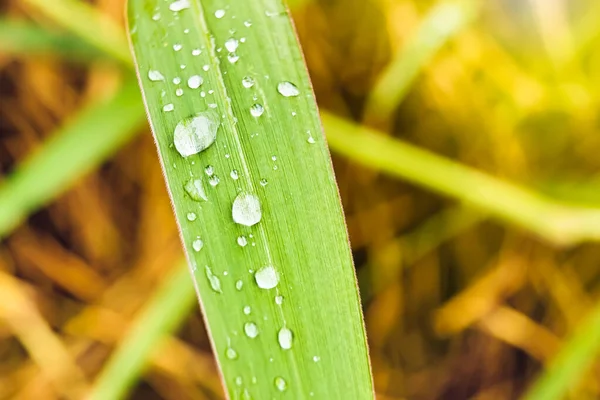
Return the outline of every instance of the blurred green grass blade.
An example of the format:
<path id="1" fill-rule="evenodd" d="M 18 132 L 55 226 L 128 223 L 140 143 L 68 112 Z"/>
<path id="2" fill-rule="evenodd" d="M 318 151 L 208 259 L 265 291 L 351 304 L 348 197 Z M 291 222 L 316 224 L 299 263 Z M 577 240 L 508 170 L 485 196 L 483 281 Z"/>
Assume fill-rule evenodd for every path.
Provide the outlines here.
<path id="1" fill-rule="evenodd" d="M 387 121 L 411 87 L 422 68 L 430 61 L 443 45 L 460 31 L 475 17 L 479 4 L 473 0 L 457 0 L 455 1 L 443 1 L 435 5 L 422 20 L 417 31 L 394 60 L 382 72 L 370 93 L 365 107 L 364 120 L 369 124 L 379 125 Z"/>
<path id="2" fill-rule="evenodd" d="M 530 230 L 542 238 L 557 244 L 570 245 L 583 241 L 600 239 L 600 208 L 576 208 L 554 201 L 527 189 L 509 183 L 401 141 L 392 139 L 372 129 L 359 126 L 330 114 L 323 112 L 322 119 L 327 131 L 328 142 L 332 150 L 359 162 L 368 167 L 398 176 L 447 196 L 454 198 L 500 219 Z"/>
<path id="3" fill-rule="evenodd" d="M 590 368 L 600 353 L 600 302 L 586 319 L 580 325 L 575 333 L 567 340 L 546 371 L 535 383 L 531 389 L 523 396 L 523 400 L 556 400 L 563 399 L 574 386 L 589 372 Z"/>
<path id="4" fill-rule="evenodd" d="M 226 388 L 231 398 L 274 398 L 370 399 L 373 393 L 364 328 L 346 229 L 327 147 L 322 132 L 313 93 L 291 23 L 283 3 L 276 0 L 249 1 L 195 0 L 174 2 L 135 0 L 129 2 L 128 13 L 132 44 L 144 97 L 176 214 Z M 218 127 L 215 143 L 202 152 L 184 158 L 173 145 L 176 125 L 200 113 Z M 242 192 L 258 197 L 262 210 L 262 220 L 250 227 L 235 223 L 232 217 L 234 199 Z M 262 279 L 265 266 L 273 266 L 280 281 L 272 289 L 261 289 L 256 282 L 268 287 L 278 279 Z M 206 202 L 201 193 L 184 190 L 197 185 L 205 192 Z M 290 97 L 277 93 L 280 82 L 294 83 L 280 89 Z"/>
<path id="5" fill-rule="evenodd" d="M 87 61 L 95 59 L 102 59 L 111 60 L 105 53 L 83 41 L 78 37 L 68 34 L 55 33 L 29 22 L 2 18 L 0 21 L 0 54 L 18 55 L 27 56 L 48 55 L 64 57 L 71 60 L 82 61 Z"/>
<path id="6" fill-rule="evenodd" d="M 144 122 L 144 111 L 139 99 L 139 92 L 135 80 L 130 79 L 114 97 L 109 100 L 88 107 L 66 125 L 53 134 L 40 151 L 34 153 L 0 184 L 0 238 L 8 233 L 33 211 L 46 204 L 72 185 L 74 181 L 95 167 L 124 144 Z"/>
<path id="7" fill-rule="evenodd" d="M 148 358 L 167 335 L 177 329 L 195 306 L 196 300 L 194 288 L 190 281 L 187 263 L 183 262 L 177 266 L 163 284 L 140 312 L 138 317 L 134 320 L 128 333 L 97 378 L 92 392 L 86 399 L 91 400 L 125 399 L 127 393 L 135 383 L 138 376 L 142 374 L 147 362 Z"/>
<path id="8" fill-rule="evenodd" d="M 131 65 L 131 58 L 127 47 L 127 43 L 122 33 L 122 30 L 117 23 L 88 4 L 78 0 L 22 0 L 27 4 L 35 8 L 50 18 L 56 23 L 69 30 L 75 33 L 100 50 L 127 65 Z"/>

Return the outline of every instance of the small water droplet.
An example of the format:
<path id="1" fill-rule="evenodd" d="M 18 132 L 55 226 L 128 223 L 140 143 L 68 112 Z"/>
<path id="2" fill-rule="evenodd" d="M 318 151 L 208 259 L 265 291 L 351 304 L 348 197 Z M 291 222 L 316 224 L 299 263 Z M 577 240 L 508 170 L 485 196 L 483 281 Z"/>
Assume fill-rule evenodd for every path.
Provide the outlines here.
<path id="1" fill-rule="evenodd" d="M 279 295 L 278 294 L 275 298 L 275 302 L 277 305 L 281 305 L 283 302 L 283 296 Z"/>
<path id="2" fill-rule="evenodd" d="M 236 385 L 241 386 L 243 383 L 242 377 L 241 376 L 237 376 L 239 377 L 236 377 L 235 381 Z"/>
<path id="3" fill-rule="evenodd" d="M 273 161 L 277 161 L 277 157 L 275 155 L 271 157 L 272 162 Z"/>
<path id="4" fill-rule="evenodd" d="M 255 82 L 253 78 L 249 76 L 247 76 L 242 79 L 242 84 L 244 88 L 251 88 L 253 85 L 254 87 Z"/>
<path id="5" fill-rule="evenodd" d="M 260 117 L 264 112 L 264 108 L 261 104 L 255 103 L 257 104 L 252 105 L 250 109 L 250 112 L 253 117 Z"/>
<path id="6" fill-rule="evenodd" d="M 209 103 L 208 106 L 213 109 L 217 108 L 217 104 L 215 103 Z"/>
<path id="7" fill-rule="evenodd" d="M 252 22 L 250 20 L 246 20 L 245 22 L 244 20 L 244 24 L 246 27 L 250 27 L 252 26 Z"/>
<path id="8" fill-rule="evenodd" d="M 307 142 L 310 144 L 312 144 L 316 143 L 315 139 L 312 136 L 309 136 L 308 140 L 307 138 Z"/>
<path id="9" fill-rule="evenodd" d="M 183 70 L 187 67 L 186 66 L 185 64 L 181 64 L 180 67 L 181 70 Z"/>
<path id="10" fill-rule="evenodd" d="M 232 216 L 235 223 L 246 226 L 252 226 L 256 224 L 261 220 L 262 216 L 260 201 L 256 195 L 244 192 L 238 194 L 233 203 L 232 210 Z"/>
<path id="11" fill-rule="evenodd" d="M 157 12 L 158 13 L 155 13 L 152 17 L 153 20 L 155 21 L 159 21 L 161 18 L 161 14 Z"/>
<path id="12" fill-rule="evenodd" d="M 294 97 L 299 95 L 300 93 L 299 89 L 292 83 L 287 81 L 283 81 L 278 84 L 277 89 L 277 90 L 282 96 L 287 97 Z"/>
<path id="13" fill-rule="evenodd" d="M 192 246 L 194 250 L 194 251 L 199 252 L 203 247 L 203 242 L 201 239 L 197 239 L 193 241 Z"/>
<path id="14" fill-rule="evenodd" d="M 183 89 L 179 88 L 177 88 L 175 94 L 176 92 L 176 96 L 180 97 L 184 94 Z"/>
<path id="15" fill-rule="evenodd" d="M 237 170 L 232 170 L 230 174 L 231 178 L 235 180 L 238 180 L 239 178 L 239 174 Z"/>
<path id="16" fill-rule="evenodd" d="M 285 327 L 284 327 L 279 330 L 278 335 L 278 340 L 279 344 L 282 349 L 287 350 L 291 348 L 292 347 L 293 335 L 291 330 Z"/>
<path id="17" fill-rule="evenodd" d="M 161 72 L 157 70 L 149 70 L 148 75 L 149 80 L 154 82 L 159 81 L 164 81 L 165 79 Z"/>
<path id="18" fill-rule="evenodd" d="M 248 390 L 246 389 L 245 388 L 241 396 L 242 400 L 252 400 L 252 398 Z"/>
<path id="19" fill-rule="evenodd" d="M 203 184 L 201 179 L 196 179 L 192 178 L 184 185 L 184 189 L 191 199 L 198 202 L 202 200 L 208 201 L 208 197 L 206 195 Z"/>
<path id="20" fill-rule="evenodd" d="M 313 356 L 313 360 L 314 362 L 318 362 L 320 361 L 320 357 L 318 356 Z"/>
<path id="21" fill-rule="evenodd" d="M 279 276 L 277 272 L 274 267 L 269 265 L 261 268 L 255 273 L 255 280 L 260 289 L 271 289 L 277 286 L 279 282 Z"/>
<path id="22" fill-rule="evenodd" d="M 261 179 L 259 183 L 260 183 L 260 185 L 264 187 L 268 185 L 268 181 L 265 179 Z"/>
<path id="23" fill-rule="evenodd" d="M 172 11 L 177 12 L 186 9 L 190 7 L 190 3 L 189 0 L 177 0 L 170 4 L 169 9 Z"/>
<path id="24" fill-rule="evenodd" d="M 285 380 L 281 377 L 276 377 L 274 383 L 275 385 L 278 390 L 282 392 L 286 390 L 287 388 L 287 384 Z"/>
<path id="25" fill-rule="evenodd" d="M 188 28 L 184 29 L 184 34 L 189 34 L 190 30 L 191 29 Z"/>
<path id="26" fill-rule="evenodd" d="M 173 45 L 173 50 L 177 52 L 181 50 L 184 47 L 181 44 L 177 43 Z"/>
<path id="27" fill-rule="evenodd" d="M 225 10 L 221 9 L 217 9 L 214 14 L 217 19 L 220 19 L 224 17 L 225 15 Z"/>
<path id="28" fill-rule="evenodd" d="M 246 237 L 242 235 L 237 238 L 237 242 L 239 246 L 244 247 L 246 246 L 248 242 Z"/>
<path id="29" fill-rule="evenodd" d="M 239 45 L 239 43 L 237 39 L 233 38 L 229 38 L 225 43 L 225 48 L 226 48 L 228 52 L 233 53 L 236 51 Z"/>
<path id="30" fill-rule="evenodd" d="M 243 37 L 239 39 L 240 43 L 245 43 L 246 42 L 246 38 L 244 37 Z"/>
<path id="31" fill-rule="evenodd" d="M 230 53 L 227 58 L 228 58 L 228 61 L 232 64 L 236 63 L 239 59 L 240 57 L 235 53 Z"/>
<path id="32" fill-rule="evenodd" d="M 191 89 L 198 89 L 203 83 L 203 79 L 202 77 L 198 75 L 193 75 L 195 76 L 191 76 L 188 80 L 188 87 Z"/>
<path id="33" fill-rule="evenodd" d="M 210 176 L 214 175 L 214 167 L 212 165 L 208 165 L 207 167 L 206 165 L 205 171 L 206 175 Z"/>
<path id="34" fill-rule="evenodd" d="M 245 306 L 243 309 L 243 311 L 245 315 L 249 315 L 251 312 L 251 307 L 249 306 Z"/>
<path id="35" fill-rule="evenodd" d="M 238 358 L 238 354 L 232 347 L 228 347 L 226 350 L 226 357 L 231 360 L 234 360 Z"/>
<path id="36" fill-rule="evenodd" d="M 173 84 L 176 84 L 177 85 L 181 83 L 181 79 L 180 77 L 176 77 L 172 80 Z"/>
<path id="37" fill-rule="evenodd" d="M 257 337 L 259 333 L 258 328 L 256 324 L 251 322 L 249 322 L 244 324 L 244 331 L 246 335 L 250 338 L 255 338 Z"/>
<path id="38" fill-rule="evenodd" d="M 207 265 L 206 267 L 205 265 L 205 273 L 211 287 L 213 291 L 214 291 L 218 293 L 222 293 L 221 284 L 220 279 L 212 272 L 211 268 Z"/>
<path id="39" fill-rule="evenodd" d="M 171 102 L 170 104 L 166 104 L 163 108 L 163 111 L 166 112 L 170 112 L 174 110 L 174 106 Z"/>
<path id="40" fill-rule="evenodd" d="M 212 187 L 216 187 L 220 182 L 220 180 L 217 175 L 214 175 L 209 178 L 209 183 Z"/>
<path id="41" fill-rule="evenodd" d="M 238 280 L 238 282 L 237 280 L 235 286 L 238 291 L 242 291 L 241 290 L 243 287 L 243 282 L 242 280 Z"/>
<path id="42" fill-rule="evenodd" d="M 193 212 L 189 212 L 187 215 L 187 217 L 188 221 L 192 222 L 196 220 L 197 218 L 196 214 Z"/>
<path id="43" fill-rule="evenodd" d="M 183 120 L 177 124 L 174 134 L 174 141 L 175 147 L 182 157 L 187 157 L 199 153 L 207 148 L 214 143 L 220 123 L 218 116 L 213 112 L 204 112 L 194 116 Z"/>
<path id="44" fill-rule="evenodd" d="M 207 65 L 205 65 L 201 68 L 205 71 L 209 71 L 210 67 L 210 66 L 206 64 Z M 209 92 L 210 94 L 210 91 Z"/>
<path id="45" fill-rule="evenodd" d="M 192 55 L 194 56 L 198 56 L 203 52 L 199 49 L 193 49 L 192 51 Z"/>

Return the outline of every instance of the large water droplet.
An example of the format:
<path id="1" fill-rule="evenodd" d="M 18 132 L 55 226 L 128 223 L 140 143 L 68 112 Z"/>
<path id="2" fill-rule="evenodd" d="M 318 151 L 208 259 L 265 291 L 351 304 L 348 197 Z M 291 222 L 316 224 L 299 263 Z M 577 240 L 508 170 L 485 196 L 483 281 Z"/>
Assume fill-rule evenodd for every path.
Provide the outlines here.
<path id="1" fill-rule="evenodd" d="M 239 41 L 237 39 L 233 38 L 229 38 L 225 43 L 225 48 L 226 48 L 228 52 L 233 53 L 236 51 L 239 45 Z"/>
<path id="2" fill-rule="evenodd" d="M 246 335 L 250 338 L 255 338 L 257 337 L 259 333 L 258 328 L 256 324 L 252 322 L 245 323 L 244 330 L 244 331 Z"/>
<path id="3" fill-rule="evenodd" d="M 282 392 L 286 390 L 287 388 L 287 384 L 285 380 L 281 377 L 276 377 L 274 383 L 275 385 L 278 390 Z"/>
<path id="4" fill-rule="evenodd" d="M 284 327 L 279 330 L 278 335 L 278 341 L 281 348 L 285 350 L 291 349 L 292 345 L 293 337 L 292 331 L 289 329 L 285 327 Z"/>
<path id="5" fill-rule="evenodd" d="M 217 19 L 220 19 L 224 17 L 225 15 L 225 10 L 221 9 L 217 9 L 214 14 Z"/>
<path id="6" fill-rule="evenodd" d="M 148 75 L 149 80 L 154 82 L 159 81 L 164 81 L 165 79 L 163 75 L 157 70 L 149 70 Z"/>
<path id="7" fill-rule="evenodd" d="M 277 286 L 279 282 L 279 276 L 277 272 L 273 266 L 265 266 L 256 271 L 255 276 L 255 280 L 258 286 L 262 289 L 271 289 Z"/>
<path id="8" fill-rule="evenodd" d="M 205 201 L 209 200 L 205 192 L 203 184 L 201 179 L 196 179 L 192 178 L 185 184 L 184 189 L 191 199 L 198 202 L 203 200 Z"/>
<path id="9" fill-rule="evenodd" d="M 203 248 L 203 242 L 201 239 L 197 239 L 192 242 L 192 246 L 195 251 L 198 252 Z"/>
<path id="10" fill-rule="evenodd" d="M 255 103 L 257 104 L 252 105 L 250 109 L 250 112 L 253 117 L 260 117 L 264 112 L 264 108 L 261 104 Z"/>
<path id="11" fill-rule="evenodd" d="M 195 76 L 191 76 L 188 80 L 188 87 L 192 89 L 196 89 L 200 87 L 201 86 L 203 82 L 203 78 L 202 77 L 198 75 L 193 75 Z"/>
<path id="12" fill-rule="evenodd" d="M 205 273 L 210 285 L 213 290 L 214 291 L 218 293 L 222 293 L 221 284 L 220 279 L 212 272 L 211 268 L 207 265 L 206 267 L 205 265 Z"/>
<path id="13" fill-rule="evenodd" d="M 238 358 L 238 354 L 232 347 L 228 347 L 226 350 L 226 357 L 231 360 L 237 359 Z"/>
<path id="14" fill-rule="evenodd" d="M 172 11 L 177 12 L 186 9 L 190 7 L 190 3 L 189 0 L 177 0 L 170 4 L 169 9 Z"/>
<path id="15" fill-rule="evenodd" d="M 242 79 L 242 84 L 244 88 L 251 88 L 253 85 L 254 87 L 255 82 L 253 78 L 249 76 L 247 76 Z"/>
<path id="16" fill-rule="evenodd" d="M 299 89 L 292 83 L 287 81 L 283 81 L 285 82 L 280 82 L 277 87 L 278 92 L 283 96 L 286 97 L 294 97 L 299 95 L 300 93 Z"/>
<path id="17" fill-rule="evenodd" d="M 174 134 L 174 143 L 177 150 L 183 157 L 187 157 L 199 153 L 207 148 L 214 143 L 220 123 L 218 116 L 215 112 L 208 111 L 183 120 L 177 124 Z"/>
<path id="18" fill-rule="evenodd" d="M 262 215 L 260 202 L 257 196 L 253 194 L 242 192 L 234 199 L 232 210 L 232 216 L 235 223 L 247 226 L 252 226 L 258 223 L 261 219 Z"/>

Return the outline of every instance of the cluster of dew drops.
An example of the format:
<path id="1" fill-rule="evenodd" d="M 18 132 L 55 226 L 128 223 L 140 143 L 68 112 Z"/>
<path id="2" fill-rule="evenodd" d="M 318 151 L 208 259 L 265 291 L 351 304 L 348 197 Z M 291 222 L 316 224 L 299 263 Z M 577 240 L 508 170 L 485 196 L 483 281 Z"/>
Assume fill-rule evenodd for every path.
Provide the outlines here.
<path id="1" fill-rule="evenodd" d="M 220 125 L 219 115 L 215 110 L 216 104 L 212 103 L 207 105 L 211 110 L 198 113 L 182 120 L 177 124 L 173 133 L 173 144 L 178 153 L 185 158 L 201 153 L 215 142 Z M 255 194 L 242 191 L 233 199 L 231 217 L 235 223 L 248 227 L 258 224 L 262 218 L 260 199 Z M 257 287 L 263 290 L 277 289 L 280 278 L 276 268 L 270 264 L 252 271 Z M 195 177 L 185 183 L 184 190 L 193 201 L 200 202 L 209 200 L 201 178 Z M 233 64 L 240 60 L 236 52 L 240 44 L 246 42 L 245 38 L 238 39 L 231 37 L 224 42 L 224 46 L 228 53 L 227 60 Z M 280 348 L 285 351 L 292 349 L 294 334 L 284 325 L 277 333 L 277 340 Z M 297 97 L 301 92 L 293 82 L 282 81 L 277 84 L 276 90 L 282 97 Z M 207 264 L 204 272 L 212 290 L 217 293 L 222 293 L 221 281 Z M 204 83 L 204 78 L 199 74 L 191 73 L 187 79 L 187 88 L 194 90 L 200 89 Z M 190 0 L 175 0 L 170 3 L 169 10 L 175 13 L 181 12 L 191 7 Z M 246 322 L 243 327 L 244 335 L 251 339 L 256 338 L 260 332 L 256 322 Z M 210 164 L 204 171 L 212 188 L 221 182 Z M 159 70 L 149 69 L 148 79 L 153 82 L 166 81 L 165 77 Z M 260 118 L 265 110 L 262 104 L 254 103 L 249 110 L 251 117 Z M 275 377 L 274 382 L 275 387 L 282 392 L 287 389 L 287 383 L 283 377 Z M 194 252 L 200 252 L 205 245 L 199 236 L 190 243 Z M 238 359 L 238 354 L 229 343 L 224 354 L 229 360 Z M 247 76 L 240 81 L 244 89 L 251 89 L 255 84 L 254 78 Z M 248 237 L 241 235 L 236 240 L 238 245 L 243 248 L 248 245 Z M 226 10 L 220 9 L 214 12 L 215 19 L 222 19 L 226 14 Z M 174 104 L 165 104 L 162 112 L 169 113 L 175 110 Z M 280 307 L 283 303 L 283 297 L 278 292 L 273 301 Z M 198 218 L 194 212 L 189 212 L 186 220 L 193 222 Z M 234 181 L 239 179 L 238 170 L 232 170 L 230 176 Z M 184 48 L 181 44 L 173 44 L 173 51 L 178 52 Z M 244 315 L 249 315 L 253 312 L 249 305 L 243 308 Z M 238 291 L 242 290 L 244 281 L 238 280 L 235 285 Z M 316 142 L 308 130 L 307 142 L 311 144 Z M 245 389 L 241 397 L 248 400 L 252 397 Z M 192 55 L 197 56 L 202 53 L 202 49 L 192 49 Z M 182 83 L 181 78 L 175 77 L 172 81 L 177 85 Z M 178 97 L 183 95 L 183 89 L 179 88 L 175 91 Z M 242 377 L 236 377 L 237 386 L 242 385 Z M 320 362 L 320 357 L 314 355 L 313 362 Z M 252 25 L 250 21 L 245 21 L 244 25 L 248 28 Z M 161 18 L 158 13 L 153 18 L 156 22 Z M 210 67 L 205 65 L 201 68 L 206 72 Z M 259 183 L 264 186 L 268 183 L 263 179 Z M 205 97 L 206 93 L 202 90 L 201 97 Z M 209 94 L 215 93 L 210 89 Z M 186 69 L 183 64 L 181 70 Z M 277 160 L 273 155 L 272 160 Z"/>

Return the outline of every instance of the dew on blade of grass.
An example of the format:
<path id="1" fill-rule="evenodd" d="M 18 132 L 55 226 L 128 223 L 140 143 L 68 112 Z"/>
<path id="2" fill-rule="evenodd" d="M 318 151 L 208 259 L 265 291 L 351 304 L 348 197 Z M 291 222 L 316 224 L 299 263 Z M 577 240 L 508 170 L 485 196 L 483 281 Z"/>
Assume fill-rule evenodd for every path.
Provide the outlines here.
<path id="1" fill-rule="evenodd" d="M 198 114 L 192 117 L 187 118 L 179 122 L 176 127 L 174 133 L 174 141 L 175 147 L 182 157 L 187 157 L 199 153 L 207 148 L 214 143 L 220 123 L 220 121 L 217 114 L 209 111 Z"/>
<path id="2" fill-rule="evenodd" d="M 225 10 L 221 9 L 217 9 L 214 14 L 217 19 L 220 19 L 224 17 L 225 15 Z"/>
<path id="3" fill-rule="evenodd" d="M 315 363 L 320 361 L 320 357 L 318 356 L 313 356 L 313 360 Z"/>
<path id="4" fill-rule="evenodd" d="M 258 328 L 256 324 L 252 322 L 248 322 L 244 324 L 244 331 L 247 337 L 251 338 L 255 338 L 257 337 L 259 333 Z"/>
<path id="5" fill-rule="evenodd" d="M 204 244 L 202 240 L 200 239 L 196 239 L 192 242 L 192 246 L 194 250 L 194 251 L 198 252 L 202 249 Z"/>
<path id="6" fill-rule="evenodd" d="M 209 71 L 210 67 L 209 65 L 205 65 L 201 68 L 206 72 L 207 71 Z M 210 91 L 209 92 L 210 94 Z"/>
<path id="7" fill-rule="evenodd" d="M 243 311 L 245 315 L 249 315 L 251 312 L 251 307 L 249 306 L 245 306 L 243 309 Z"/>
<path id="8" fill-rule="evenodd" d="M 192 75 L 188 80 L 188 87 L 191 89 L 198 89 L 203 83 L 203 79 L 201 76 L 197 75 Z"/>
<path id="9" fill-rule="evenodd" d="M 268 185 L 268 181 L 265 179 L 261 179 L 259 183 L 260 183 L 260 185 L 264 187 Z"/>
<path id="10" fill-rule="evenodd" d="M 178 0 L 173 2 L 172 2 L 169 7 L 170 10 L 176 12 L 181 11 L 190 7 L 190 3 L 189 0 Z"/>
<path id="11" fill-rule="evenodd" d="M 238 282 L 237 280 L 235 286 L 238 291 L 241 291 L 243 287 L 243 282 L 242 280 L 238 280 Z"/>
<path id="12" fill-rule="evenodd" d="M 244 24 L 246 27 L 250 27 L 252 26 L 252 22 L 250 20 L 246 20 L 245 22 L 244 20 Z"/>
<path id="13" fill-rule="evenodd" d="M 239 45 L 239 41 L 237 39 L 233 38 L 229 38 L 225 43 L 225 48 L 226 48 L 228 52 L 233 53 L 236 51 Z"/>
<path id="14" fill-rule="evenodd" d="M 262 216 L 260 201 L 256 195 L 244 192 L 238 194 L 233 203 L 232 210 L 232 219 L 238 224 L 246 226 L 252 226 L 256 224 L 261 220 Z"/>
<path id="15" fill-rule="evenodd" d="M 244 247 L 246 246 L 248 242 L 246 237 L 242 235 L 237 238 L 237 243 L 240 247 Z"/>
<path id="16" fill-rule="evenodd" d="M 246 389 L 245 388 L 241 396 L 242 400 L 252 400 L 252 398 L 248 390 Z"/>
<path id="17" fill-rule="evenodd" d="M 239 59 L 240 57 L 235 53 L 230 53 L 227 58 L 228 58 L 228 61 L 232 64 L 236 63 Z"/>
<path id="18" fill-rule="evenodd" d="M 171 102 L 170 104 L 165 104 L 167 105 L 163 106 L 163 111 L 166 112 L 170 112 L 174 110 L 174 106 Z"/>
<path id="19" fill-rule="evenodd" d="M 235 381 L 236 385 L 241 386 L 243 382 L 242 378 L 243 377 L 239 376 L 235 378 Z"/>
<path id="20" fill-rule="evenodd" d="M 214 167 L 212 165 L 208 165 L 207 167 L 206 165 L 205 171 L 206 175 L 210 176 L 214 175 Z"/>
<path id="21" fill-rule="evenodd" d="M 261 116 L 264 112 L 264 107 L 260 104 L 256 103 L 251 106 L 250 111 L 251 115 L 256 118 Z"/>
<path id="22" fill-rule="evenodd" d="M 198 56 L 203 52 L 199 49 L 193 49 L 192 51 L 192 55 L 194 56 Z"/>
<path id="23" fill-rule="evenodd" d="M 294 97 L 299 95 L 300 93 L 299 89 L 292 83 L 288 81 L 284 81 L 279 83 L 277 87 L 277 91 L 283 96 L 286 97 Z"/>
<path id="24" fill-rule="evenodd" d="M 238 180 L 239 178 L 239 174 L 237 170 L 232 170 L 230 173 L 230 177 L 235 180 Z"/>
<path id="25" fill-rule="evenodd" d="M 209 183 L 212 187 L 216 187 L 220 182 L 220 180 L 218 176 L 216 175 L 212 175 L 209 179 Z"/>
<path id="26" fill-rule="evenodd" d="M 173 50 L 177 52 L 181 50 L 184 47 L 181 44 L 177 43 L 173 45 Z"/>
<path id="27" fill-rule="evenodd" d="M 197 219 L 197 215 L 193 212 L 189 212 L 187 215 L 187 217 L 188 221 L 192 222 L 196 220 Z"/>
<path id="28" fill-rule="evenodd" d="M 287 388 L 287 384 L 285 380 L 281 377 L 276 377 L 274 383 L 275 385 L 278 390 L 282 392 L 286 390 Z"/>
<path id="29" fill-rule="evenodd" d="M 175 94 L 176 92 L 176 96 L 180 97 L 184 94 L 183 89 L 179 88 L 177 88 Z"/>
<path id="30" fill-rule="evenodd" d="M 192 178 L 184 185 L 184 189 L 191 199 L 198 202 L 202 200 L 209 201 L 207 196 L 201 179 L 196 179 Z"/>
<path id="31" fill-rule="evenodd" d="M 284 327 L 279 330 L 278 335 L 278 340 L 279 344 L 282 349 L 287 350 L 291 349 L 292 345 L 293 337 L 292 331 L 286 327 Z"/>
<path id="32" fill-rule="evenodd" d="M 242 79 L 242 84 L 244 88 L 251 88 L 253 85 L 254 87 L 255 82 L 253 78 L 249 76 L 247 76 Z"/>
<path id="33" fill-rule="evenodd" d="M 279 276 L 277 272 L 274 267 L 269 265 L 261 268 L 256 271 L 254 276 L 257 284 L 261 289 L 270 289 L 274 288 L 278 285 L 279 281 Z"/>
<path id="34" fill-rule="evenodd" d="M 283 302 L 283 296 L 279 295 L 278 294 L 275 298 L 275 302 L 277 305 L 281 305 Z"/>
<path id="35" fill-rule="evenodd" d="M 205 267 L 205 274 L 213 291 L 214 291 L 218 293 L 222 293 L 221 284 L 220 279 L 212 272 L 211 268 L 207 265 Z"/>
<path id="36" fill-rule="evenodd" d="M 181 78 L 179 77 L 175 77 L 175 79 L 174 77 L 172 81 L 173 83 L 173 84 L 177 85 L 181 83 Z"/>
<path id="37" fill-rule="evenodd" d="M 231 360 L 234 360 L 238 358 L 238 354 L 232 347 L 228 347 L 225 353 L 227 358 Z"/>
<path id="38" fill-rule="evenodd" d="M 161 72 L 157 70 L 149 70 L 148 75 L 149 80 L 154 82 L 159 81 L 164 81 L 165 79 Z"/>

